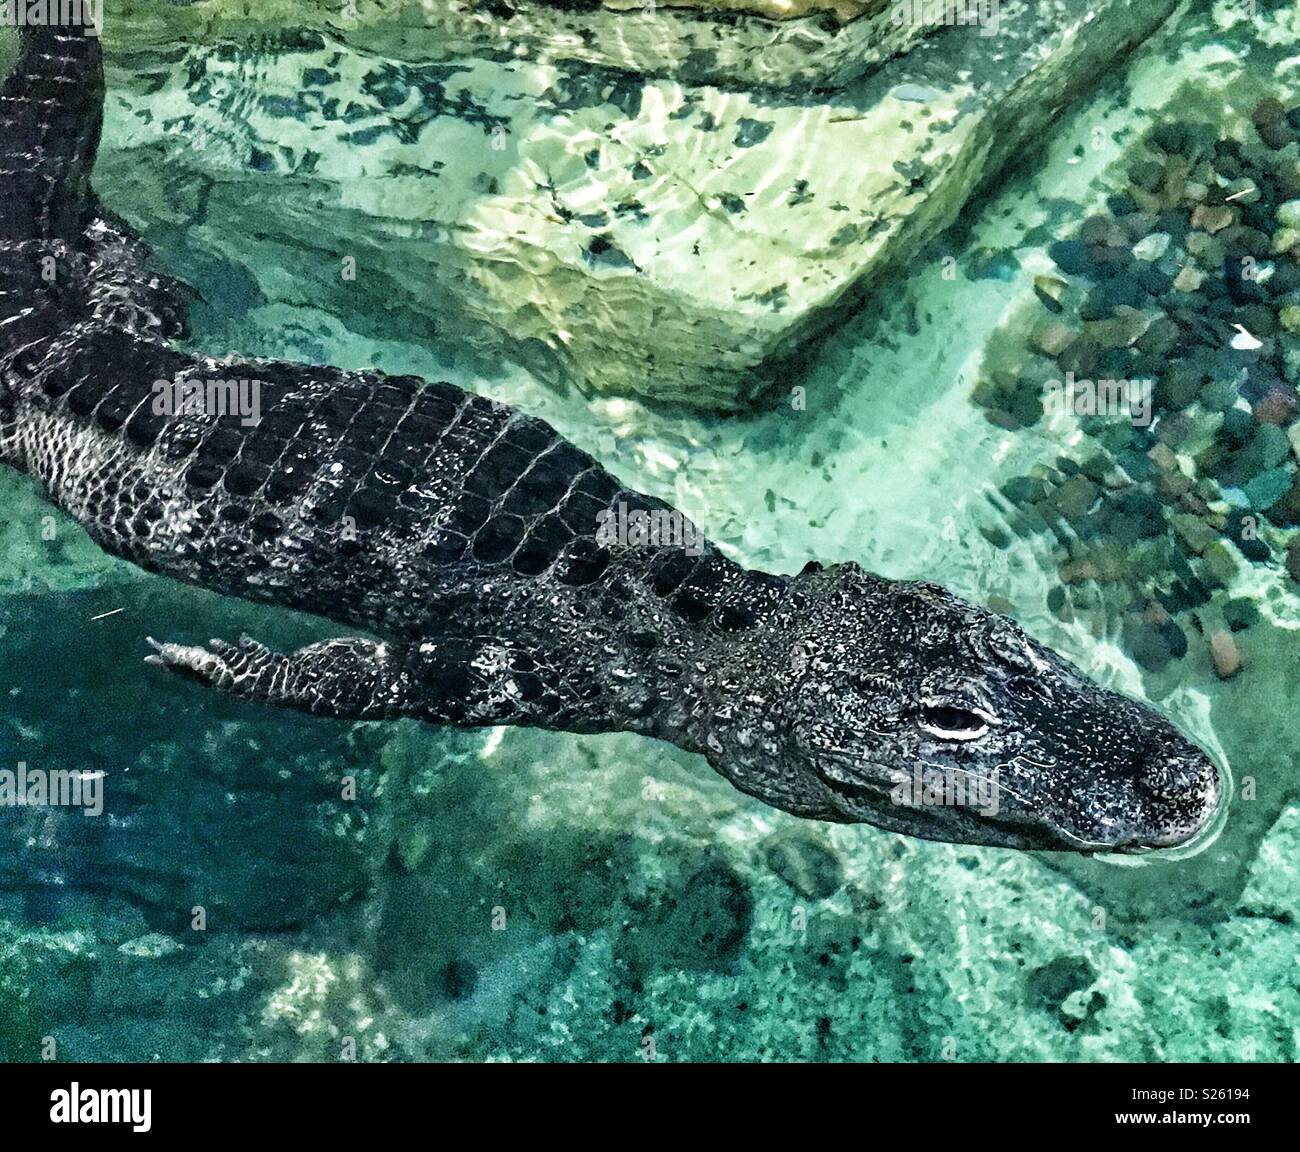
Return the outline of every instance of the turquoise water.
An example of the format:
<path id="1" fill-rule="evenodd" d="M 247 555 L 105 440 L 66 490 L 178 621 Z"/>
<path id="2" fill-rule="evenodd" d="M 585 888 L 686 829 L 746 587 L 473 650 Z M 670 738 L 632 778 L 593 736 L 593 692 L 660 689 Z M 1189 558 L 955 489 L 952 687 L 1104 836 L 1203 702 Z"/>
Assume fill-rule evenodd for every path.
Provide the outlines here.
<path id="1" fill-rule="evenodd" d="M 1245 370 L 1222 359 L 1195 388 L 1169 389 L 1176 345 L 1142 353 L 1161 362 L 1153 428 L 1117 435 L 1114 422 L 1037 414 L 1024 398 L 1039 393 L 1050 324 L 1083 325 L 1092 277 L 1063 267 L 1082 226 L 1101 233 L 1141 210 L 1127 196 L 1151 129 L 1186 120 L 1244 140 L 1262 98 L 1300 104 L 1295 44 L 1232 21 L 1219 8 L 1154 39 L 1054 123 L 1044 151 L 965 205 L 955 227 L 900 265 L 863 311 L 840 314 L 825 339 L 807 344 L 762 411 L 727 418 L 576 388 L 565 361 L 466 316 L 448 263 L 477 267 L 443 237 L 421 233 L 376 249 L 372 224 L 410 191 L 381 178 L 383 150 L 329 151 L 311 109 L 272 125 L 257 101 L 285 84 L 274 46 L 241 40 L 218 57 L 239 80 L 204 97 L 200 122 L 168 126 L 159 113 L 213 48 L 109 45 L 110 91 L 99 192 L 153 244 L 161 266 L 196 286 L 194 346 L 444 378 L 544 417 L 632 485 L 673 502 L 739 561 L 776 571 L 847 558 L 888 576 L 932 579 L 1016 619 L 1102 682 L 1149 699 L 1212 750 L 1235 784 L 1220 825 L 1195 849 L 1138 858 L 1084 859 L 926 843 L 876 830 L 799 821 L 737 794 L 700 759 L 641 739 L 321 721 L 240 704 L 158 676 L 142 663 L 146 633 L 190 642 L 247 631 L 283 649 L 335 629 L 178 586 L 104 557 L 20 477 L 1 476 L 0 658 L 5 673 L 4 760 L 105 772 L 106 814 L 0 810 L 0 1052 L 33 1060 L 53 1037 L 60 1058 L 166 1060 L 1295 1060 L 1300 1009 L 1296 975 L 1299 847 L 1295 726 L 1300 610 L 1288 564 L 1296 376 L 1283 297 L 1233 302 L 1267 346 Z M 307 140 L 323 155 L 312 171 L 277 172 L 271 141 Z M 334 40 L 325 46 L 342 77 L 363 77 L 377 63 Z M 1247 512 L 1261 516 L 1263 554 L 1231 527 Z M 350 255 L 374 274 L 342 288 L 335 270 Z M 1290 250 L 1258 256 L 1276 277 Z M 1126 245 L 1161 231 L 1158 212 Z M 1205 509 L 1186 521 L 1190 488 Z"/>

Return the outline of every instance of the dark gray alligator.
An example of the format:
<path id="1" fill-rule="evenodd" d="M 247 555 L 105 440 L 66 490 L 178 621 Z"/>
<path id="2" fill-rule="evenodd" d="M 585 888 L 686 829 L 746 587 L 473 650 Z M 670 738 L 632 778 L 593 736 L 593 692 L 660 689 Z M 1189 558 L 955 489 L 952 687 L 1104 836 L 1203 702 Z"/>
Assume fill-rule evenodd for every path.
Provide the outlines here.
<path id="1" fill-rule="evenodd" d="M 279 362 L 206 360 L 171 347 L 184 328 L 183 293 L 148 268 L 146 248 L 99 206 L 89 185 L 103 110 L 99 43 L 77 31 L 29 30 L 0 100 L 0 450 L 6 463 L 33 475 L 103 548 L 144 568 L 227 594 L 317 614 L 359 633 L 282 655 L 249 638 L 200 647 L 158 643 L 151 661 L 233 695 L 328 716 L 367 719 L 410 717 L 446 725 L 530 725 L 573 732 L 638 731 L 701 754 L 739 789 L 790 813 L 973 844 L 1086 851 L 1133 850 L 1184 843 L 1207 825 L 1220 797 L 1219 773 L 1204 753 L 1151 708 L 1094 685 L 1006 619 L 971 606 L 932 584 L 887 582 L 849 562 L 785 577 L 744 569 L 707 544 L 643 543 L 597 531 L 603 513 L 670 515 L 664 503 L 631 491 L 543 422 L 440 382 Z M 196 387 L 232 377 L 259 381 L 262 418 L 249 428 L 238 415 L 159 411 L 157 380 Z M 932 784 L 994 783 L 977 807 Z M 928 789 L 908 789 L 921 767 Z"/>

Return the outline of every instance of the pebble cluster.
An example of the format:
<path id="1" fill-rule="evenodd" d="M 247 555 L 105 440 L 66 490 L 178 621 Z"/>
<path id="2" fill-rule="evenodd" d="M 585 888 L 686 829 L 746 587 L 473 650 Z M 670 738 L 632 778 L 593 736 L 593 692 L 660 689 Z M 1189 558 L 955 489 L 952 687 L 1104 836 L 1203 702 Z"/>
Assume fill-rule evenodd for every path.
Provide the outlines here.
<path id="1" fill-rule="evenodd" d="M 1253 604 L 1228 593 L 1244 565 L 1284 562 L 1292 580 L 1300 578 L 1300 396 L 1300 111 L 1269 97 L 1253 107 L 1243 140 L 1205 123 L 1172 120 L 1153 127 L 1127 169 L 1127 185 L 1109 198 L 1106 211 L 1085 220 L 1075 236 L 1049 246 L 1058 274 L 1035 277 L 1035 290 L 1043 310 L 1029 335 L 1030 359 L 1016 372 L 994 373 L 975 387 L 975 398 L 999 426 L 1021 428 L 1041 420 L 1050 383 L 1069 380 L 1151 382 L 1149 420 L 1134 419 L 1129 411 L 1079 415 L 1089 449 L 1005 484 L 1015 530 L 1055 532 L 1061 585 L 1052 590 L 1050 604 L 1060 616 L 1106 604 L 1123 612 L 1123 641 L 1139 664 L 1155 670 L 1188 653 L 1187 627 L 1203 633 L 1219 676 L 1235 676 L 1242 664 L 1234 636 L 1258 617 Z"/>

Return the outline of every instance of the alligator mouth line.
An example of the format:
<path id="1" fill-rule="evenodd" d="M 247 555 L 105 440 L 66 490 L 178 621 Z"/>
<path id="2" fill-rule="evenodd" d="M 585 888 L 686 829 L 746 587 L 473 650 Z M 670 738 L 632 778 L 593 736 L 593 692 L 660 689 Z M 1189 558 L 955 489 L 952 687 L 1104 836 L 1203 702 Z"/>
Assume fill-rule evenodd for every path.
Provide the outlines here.
<path id="1" fill-rule="evenodd" d="M 936 821 L 935 838 L 954 843 L 981 843 L 943 835 L 957 830 L 941 827 L 945 823 L 973 827 L 977 832 L 995 830 L 1004 834 L 1002 842 L 982 845 L 1029 849 L 1050 850 L 1033 831 L 1044 831 L 1065 840 L 1056 850 L 1085 851 L 1109 851 L 1106 845 L 1093 845 L 1049 825 L 1023 796 L 998 780 L 996 787 L 1012 796 L 1031 819 L 1011 820 L 989 813 L 987 806 L 976 804 L 896 804 L 891 800 L 896 786 L 909 783 L 909 779 L 900 768 L 896 773 L 903 778 L 880 782 L 838 777 L 833 778 L 836 784 L 872 800 L 888 800 L 892 809 L 913 814 L 928 811 L 947 814 L 944 819 Z M 852 774 L 863 762 L 845 749 L 822 747 L 821 751 L 830 762 Z M 988 787 L 988 775 L 958 766 L 944 767 L 920 761 L 921 766 L 970 778 L 979 786 Z M 911 833 L 926 838 L 926 832 Z M 1041 823 L 1035 823 L 1032 817 L 1037 817 Z"/>
<path id="2" fill-rule="evenodd" d="M 1182 859 L 1198 854 L 1217 836 L 1225 819 L 1230 783 L 1223 766 L 1211 759 L 1219 778 L 1218 797 L 1212 816 L 1187 839 L 1173 844 L 1146 844 L 1140 838 L 1118 841 L 1093 840 L 1048 819 L 1028 798 L 997 777 L 993 786 L 1015 800 L 1021 819 L 1009 818 L 989 812 L 988 807 L 976 803 L 954 804 L 892 804 L 894 788 L 910 781 L 901 768 L 890 781 L 861 781 L 835 776 L 835 783 L 869 799 L 891 799 L 891 807 L 914 813 L 930 810 L 949 814 L 936 823 L 935 833 L 944 834 L 957 829 L 941 827 L 944 823 L 1003 833 L 1007 840 L 1000 845 L 1024 850 L 1067 851 L 1085 855 Z M 940 766 L 922 760 L 918 764 L 938 772 L 970 778 L 978 786 L 989 786 L 989 774 L 958 766 Z M 863 763 L 844 748 L 822 748 L 820 752 L 849 775 Z M 1057 765 L 1056 759 L 1044 764 L 1019 755 L 996 767 L 1000 769 L 1017 760 L 1045 770 Z M 1055 846 L 1041 842 L 1048 839 L 1059 841 Z"/>

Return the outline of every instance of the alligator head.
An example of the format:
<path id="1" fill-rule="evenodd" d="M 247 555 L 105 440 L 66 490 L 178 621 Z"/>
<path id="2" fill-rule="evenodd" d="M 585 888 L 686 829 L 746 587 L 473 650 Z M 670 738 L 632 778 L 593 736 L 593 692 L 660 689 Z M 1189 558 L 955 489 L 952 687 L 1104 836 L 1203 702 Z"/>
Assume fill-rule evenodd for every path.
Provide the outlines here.
<path id="1" fill-rule="evenodd" d="M 848 563 L 822 570 L 812 566 L 794 580 L 764 638 L 769 686 L 762 709 L 749 715 L 766 737 L 742 730 L 738 739 L 714 739 L 710 760 L 740 788 L 787 810 L 827 820 L 868 823 L 927 839 L 1031 849 L 1129 852 L 1184 843 L 1207 826 L 1220 801 L 1220 775 L 1212 760 L 1167 720 L 1145 704 L 1101 687 L 1028 637 L 1014 622 L 968 604 L 933 584 L 888 582 Z"/>

